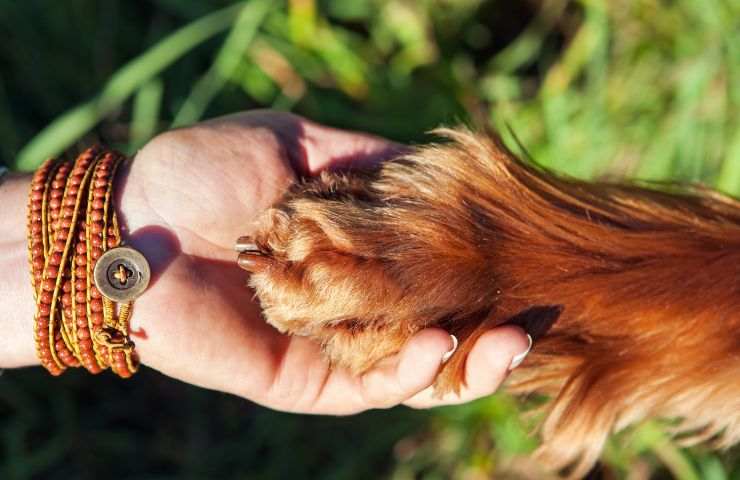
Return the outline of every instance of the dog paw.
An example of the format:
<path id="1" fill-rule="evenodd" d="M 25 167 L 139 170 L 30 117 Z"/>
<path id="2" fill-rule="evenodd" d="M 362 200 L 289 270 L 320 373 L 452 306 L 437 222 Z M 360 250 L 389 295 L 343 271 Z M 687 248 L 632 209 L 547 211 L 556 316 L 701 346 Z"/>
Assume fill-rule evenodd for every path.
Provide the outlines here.
<path id="1" fill-rule="evenodd" d="M 317 339 L 333 363 L 360 373 L 372 367 L 377 361 L 398 351 L 413 334 L 426 327 L 437 326 L 458 337 L 462 343 L 456 358 L 446 364 L 443 374 L 448 379 L 440 383 L 448 390 L 458 388 L 464 367 L 464 356 L 492 310 L 498 294 L 489 260 L 488 234 L 477 229 L 472 210 L 456 192 L 445 193 L 443 180 L 438 166 L 430 162 L 416 164 L 392 161 L 374 171 L 355 171 L 348 174 L 326 172 L 297 186 L 275 207 L 267 211 L 259 220 L 251 236 L 239 239 L 240 265 L 251 273 L 250 282 L 260 301 L 266 320 L 282 332 Z"/>
<path id="2" fill-rule="evenodd" d="M 357 203 L 358 178 L 350 178 L 334 174 L 324 174 L 319 178 L 298 188 L 280 205 L 266 212 L 259 221 L 253 235 L 240 238 L 237 244 L 239 266 L 251 273 L 249 285 L 255 289 L 267 321 L 282 332 L 317 339 L 332 362 L 360 374 L 379 360 L 400 350 L 406 339 L 421 328 L 417 321 L 408 321 L 410 316 L 403 311 L 404 290 L 387 270 L 387 260 L 363 250 L 357 244 L 362 233 L 360 226 L 363 210 Z"/>

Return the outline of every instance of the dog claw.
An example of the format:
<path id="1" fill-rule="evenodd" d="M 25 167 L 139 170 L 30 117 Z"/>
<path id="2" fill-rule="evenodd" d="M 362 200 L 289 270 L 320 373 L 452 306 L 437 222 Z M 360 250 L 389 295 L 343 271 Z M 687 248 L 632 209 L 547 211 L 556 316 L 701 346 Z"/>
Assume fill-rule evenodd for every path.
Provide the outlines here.
<path id="1" fill-rule="evenodd" d="M 243 236 L 238 239 L 235 246 L 235 250 L 240 253 L 247 252 L 254 252 L 256 253 L 260 251 L 256 244 L 252 241 L 251 237 Z"/>

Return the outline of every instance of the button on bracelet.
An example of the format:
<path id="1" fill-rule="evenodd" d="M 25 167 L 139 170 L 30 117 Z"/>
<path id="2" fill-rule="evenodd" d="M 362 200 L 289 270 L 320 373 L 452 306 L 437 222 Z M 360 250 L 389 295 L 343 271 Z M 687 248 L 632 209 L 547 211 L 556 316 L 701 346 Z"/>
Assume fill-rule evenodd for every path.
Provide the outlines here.
<path id="1" fill-rule="evenodd" d="M 150 272 L 148 263 L 142 254 L 132 248 L 123 246 L 111 249 L 101 256 L 94 269 L 94 277 L 96 286 L 106 298 L 119 303 L 131 302 L 140 296 L 148 286 L 150 278 Z"/>

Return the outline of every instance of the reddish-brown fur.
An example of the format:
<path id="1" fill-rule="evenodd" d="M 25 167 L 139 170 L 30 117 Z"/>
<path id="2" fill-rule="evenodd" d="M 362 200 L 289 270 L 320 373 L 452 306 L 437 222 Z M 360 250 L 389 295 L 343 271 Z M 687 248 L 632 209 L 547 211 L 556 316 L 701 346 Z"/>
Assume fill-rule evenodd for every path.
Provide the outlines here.
<path id="1" fill-rule="evenodd" d="M 711 191 L 673 191 L 581 182 L 558 177 L 522 163 L 489 137 L 464 130 L 443 130 L 450 142 L 421 148 L 371 170 L 325 174 L 297 186 L 280 205 L 266 213 L 256 231 L 252 286 L 256 289 L 268 321 L 281 330 L 318 339 L 331 361 L 360 373 L 382 358 L 396 352 L 416 330 L 438 324 L 460 338 L 461 346 L 436 381 L 439 393 L 460 388 L 466 355 L 481 332 L 501 323 L 517 322 L 536 335 L 534 350 L 510 378 L 509 390 L 522 393 L 539 392 L 552 397 L 540 432 L 544 443 L 539 453 L 553 468 L 573 467 L 573 475 L 581 475 L 596 461 L 608 434 L 650 417 L 677 419 L 676 433 L 688 441 L 710 440 L 720 448 L 740 441 L 740 204 Z"/>

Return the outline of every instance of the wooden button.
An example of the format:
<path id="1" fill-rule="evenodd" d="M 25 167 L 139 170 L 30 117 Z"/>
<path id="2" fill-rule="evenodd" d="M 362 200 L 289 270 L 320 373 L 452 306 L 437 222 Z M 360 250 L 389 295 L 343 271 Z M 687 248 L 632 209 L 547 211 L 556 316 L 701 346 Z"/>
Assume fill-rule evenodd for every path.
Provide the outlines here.
<path id="1" fill-rule="evenodd" d="M 125 303 L 135 300 L 145 291 L 149 283 L 151 274 L 149 264 L 142 254 L 130 247 L 116 247 L 104 253 L 96 263 L 94 271 L 94 279 L 95 285 L 103 296 L 118 303 Z"/>

